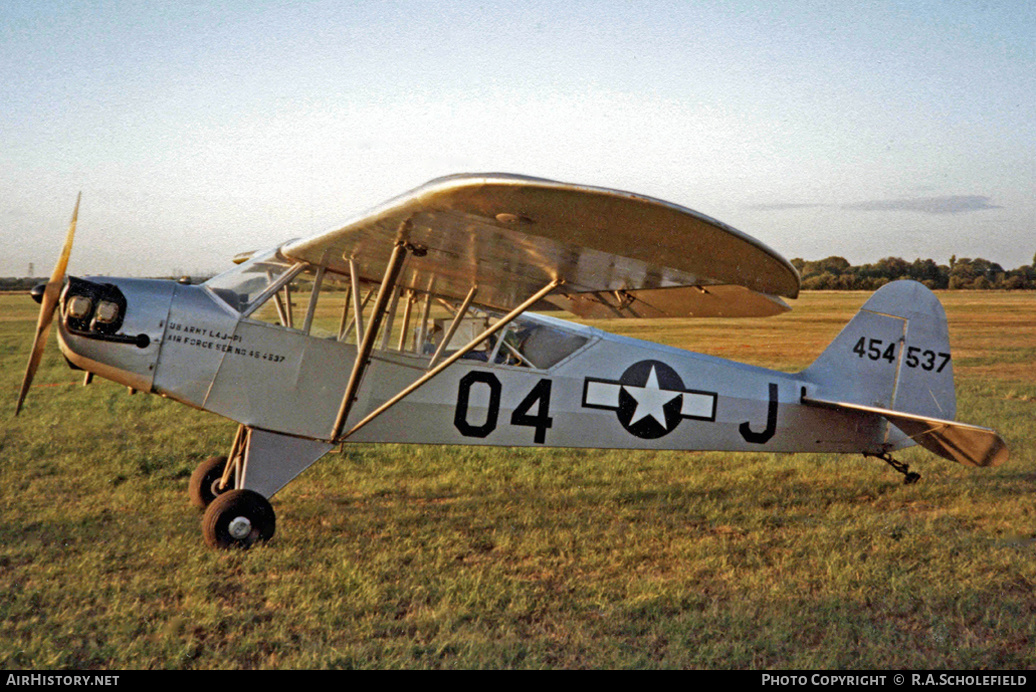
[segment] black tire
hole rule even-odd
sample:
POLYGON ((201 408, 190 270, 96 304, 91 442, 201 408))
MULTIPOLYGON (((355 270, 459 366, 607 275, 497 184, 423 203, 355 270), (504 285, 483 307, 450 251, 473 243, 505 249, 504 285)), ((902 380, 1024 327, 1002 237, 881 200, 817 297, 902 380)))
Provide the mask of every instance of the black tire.
POLYGON ((200 463, 191 476, 188 488, 189 497, 192 505, 201 509, 205 509, 219 495, 218 484, 222 477, 227 460, 225 456, 211 457, 200 463))
POLYGON ((247 549, 257 543, 269 540, 275 533, 275 513, 268 500, 256 491, 235 489, 227 491, 217 496, 207 508, 202 519, 202 531, 205 542, 213 548, 224 549, 240 548, 247 549))

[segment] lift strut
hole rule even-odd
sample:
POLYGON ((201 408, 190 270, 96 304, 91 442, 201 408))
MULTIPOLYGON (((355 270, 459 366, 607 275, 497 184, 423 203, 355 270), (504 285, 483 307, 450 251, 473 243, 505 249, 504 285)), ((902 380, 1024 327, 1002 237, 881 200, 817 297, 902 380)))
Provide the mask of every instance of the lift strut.
MULTIPOLYGON (((357 329, 363 331, 363 337, 359 345, 355 362, 329 439, 337 440, 341 435, 346 420, 353 405, 365 371, 370 361, 370 357, 379 328, 386 312, 386 308, 391 297, 395 292, 395 284, 410 246, 402 240, 396 242, 389 260, 373 310, 370 323, 364 330, 360 326, 360 317, 357 313, 357 329)), ((354 293, 358 292, 354 279, 354 293)))

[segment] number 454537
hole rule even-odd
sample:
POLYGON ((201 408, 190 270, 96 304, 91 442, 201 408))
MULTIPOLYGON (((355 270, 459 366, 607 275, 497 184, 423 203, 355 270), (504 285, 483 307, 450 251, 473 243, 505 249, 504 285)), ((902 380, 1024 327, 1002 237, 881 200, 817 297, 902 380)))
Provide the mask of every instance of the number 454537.
MULTIPOLYGON (((911 368, 919 367, 926 371, 942 372, 950 360, 950 354, 914 346, 908 346, 906 350, 905 364, 911 368)), ((896 359, 898 342, 891 342, 885 343, 881 339, 861 337, 851 351, 861 358, 866 357, 873 361, 884 360, 890 363, 894 363, 896 359)))

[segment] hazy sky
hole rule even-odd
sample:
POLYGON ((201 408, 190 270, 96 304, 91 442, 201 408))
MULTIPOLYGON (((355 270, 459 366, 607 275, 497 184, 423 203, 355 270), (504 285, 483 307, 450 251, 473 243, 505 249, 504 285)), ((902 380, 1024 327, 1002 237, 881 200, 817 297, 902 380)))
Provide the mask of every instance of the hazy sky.
POLYGON ((318 233, 429 179, 450 173, 500 171, 633 191, 691 207, 751 234, 789 258, 841 255, 857 264, 885 257, 985 257, 1010 268, 1030 263, 1036 250, 1036 2, 909 1, 905 2, 386 2, 64 2, 6 0, 0 8, 0 276, 51 272, 79 189, 83 198, 71 272, 134 275, 219 271, 239 252, 318 233))

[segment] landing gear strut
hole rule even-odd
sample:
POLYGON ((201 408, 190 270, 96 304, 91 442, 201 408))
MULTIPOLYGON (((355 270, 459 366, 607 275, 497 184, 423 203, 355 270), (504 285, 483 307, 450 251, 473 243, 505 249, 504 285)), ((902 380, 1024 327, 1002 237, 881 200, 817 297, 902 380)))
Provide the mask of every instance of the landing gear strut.
POLYGON ((919 481, 921 477, 918 473, 910 471, 908 465, 895 459, 889 454, 885 452, 878 454, 863 452, 864 457, 869 457, 881 459, 887 463, 893 468, 904 475, 904 484, 909 485, 913 484, 919 481))

